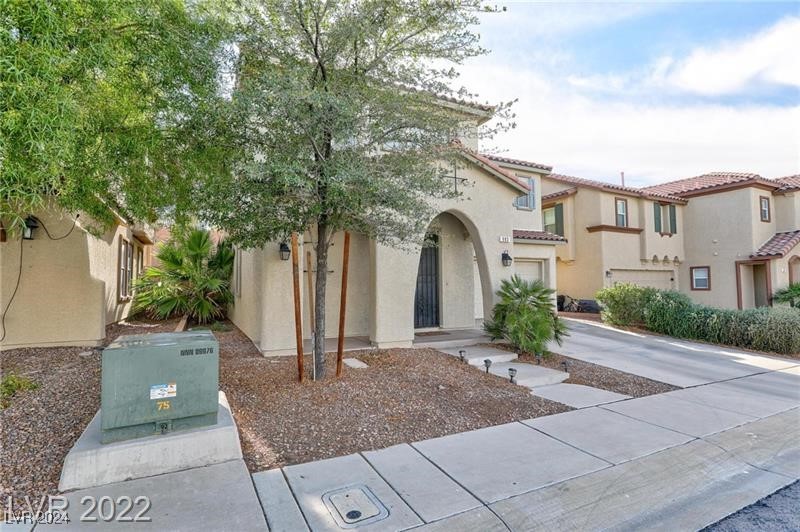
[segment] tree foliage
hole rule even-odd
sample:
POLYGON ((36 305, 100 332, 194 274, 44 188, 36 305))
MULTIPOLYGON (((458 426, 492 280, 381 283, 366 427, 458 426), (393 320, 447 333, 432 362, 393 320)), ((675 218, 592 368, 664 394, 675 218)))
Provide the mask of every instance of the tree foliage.
POLYGON ((233 300, 230 284, 235 254, 230 243, 224 240, 214 246, 209 231, 201 229, 195 229, 184 233, 180 233, 169 242, 161 246, 156 255, 160 265, 147 268, 142 276, 135 281, 134 312, 145 311, 154 318, 163 319, 178 315, 187 315, 199 323, 204 323, 225 317, 228 307, 233 300))
POLYGON ((203 216, 228 232, 237 245, 252 247, 286 239, 291 232, 313 229, 316 254, 315 375, 324 376, 325 294, 328 250, 335 232, 345 230, 361 233, 379 241, 398 245, 421 237, 434 214, 433 201, 452 194, 452 184, 442 179, 442 167, 458 164, 456 139, 477 121, 475 111, 490 115, 492 109, 473 110, 446 99, 469 95, 449 88, 457 74, 450 66, 484 52, 472 28, 481 5, 477 1, 345 0, 268 0, 249 3, 240 15, 236 84, 225 120, 216 121, 228 127, 216 137, 229 147, 231 171, 204 184, 203 216))
POLYGON ((567 334, 567 329, 556 313, 552 298, 554 291, 548 288, 539 280, 530 282, 514 274, 510 279, 502 280, 500 289, 497 293, 499 301, 494 307, 491 320, 485 321, 484 328, 493 340, 504 339, 508 341, 517 349, 527 353, 538 354, 546 353, 548 341, 554 341, 560 345, 567 334))
POLYGON ((194 177, 218 170, 222 159, 212 143, 207 142, 209 128, 197 120, 203 108, 213 106, 218 96, 218 64, 228 26, 204 8, 203 1, 162 0, 0 0, 0 218, 7 227, 19 228, 25 216, 43 206, 44 197, 53 196, 64 210, 86 212, 102 226, 113 221, 112 208, 127 218, 152 220, 165 209, 181 213, 190 202, 194 177))

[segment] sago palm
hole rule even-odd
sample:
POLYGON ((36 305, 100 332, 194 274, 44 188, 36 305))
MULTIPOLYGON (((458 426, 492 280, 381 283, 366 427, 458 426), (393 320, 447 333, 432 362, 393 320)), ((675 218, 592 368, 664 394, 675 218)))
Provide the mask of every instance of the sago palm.
POLYGON ((779 303, 787 303, 792 307, 800 307, 800 283, 792 283, 784 288, 777 290, 773 295, 773 301, 779 303))
POLYGON ((500 289, 497 293, 499 300, 493 310, 492 318, 483 325, 485 329, 492 339, 506 339, 517 349, 529 353, 545 353, 548 341, 554 341, 560 345, 567 334, 566 327, 556 314, 552 298, 554 291, 548 288, 540 281, 527 281, 514 274, 510 279, 502 280, 500 289))
POLYGON ((234 300, 229 284, 233 269, 234 251, 229 244, 222 240, 216 247, 212 243, 209 230, 195 229, 177 236, 161 246, 156 256, 161 265, 147 268, 144 273, 135 283, 134 311, 146 311, 150 316, 161 319, 179 315, 187 315, 198 323, 204 323, 225 317, 228 305, 234 300))

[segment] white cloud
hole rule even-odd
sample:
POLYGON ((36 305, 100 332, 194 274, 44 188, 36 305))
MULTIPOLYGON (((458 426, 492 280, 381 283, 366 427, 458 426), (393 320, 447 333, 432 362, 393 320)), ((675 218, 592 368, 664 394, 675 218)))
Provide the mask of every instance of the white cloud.
POLYGON ((786 17, 773 26, 763 31, 735 42, 729 42, 713 48, 699 48, 692 52, 686 59, 669 65, 660 72, 654 72, 655 80, 662 76, 667 84, 686 91, 709 95, 731 94, 741 92, 753 84, 761 82, 800 87, 800 17, 786 17))
POLYGON ((482 148, 498 148, 506 150, 508 155, 553 165, 558 172, 611 181, 617 181, 620 171, 625 171, 627 184, 642 185, 696 175, 715 170, 752 171, 771 178, 800 172, 800 106, 784 107, 765 105, 736 106, 698 103, 678 106, 625 102, 614 102, 588 97, 555 80, 546 79, 532 72, 493 62, 489 59, 464 70, 462 82, 494 102, 519 98, 516 106, 517 128, 483 144, 482 148))

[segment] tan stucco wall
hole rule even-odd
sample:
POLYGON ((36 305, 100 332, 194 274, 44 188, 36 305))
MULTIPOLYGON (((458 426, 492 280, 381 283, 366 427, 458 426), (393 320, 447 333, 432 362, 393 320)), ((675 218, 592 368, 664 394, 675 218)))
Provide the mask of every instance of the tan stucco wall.
MULTIPOLYGON (((447 214, 436 217, 434 225, 442 232, 442 245, 440 250, 441 284, 441 324, 443 328, 465 328, 474 326, 479 313, 474 311, 476 299, 482 303, 483 316, 491 311, 501 279, 511 275, 515 269, 502 266, 501 255, 504 250, 544 261, 549 279, 555 276, 555 250, 549 245, 518 245, 510 241, 514 229, 541 229, 540 209, 525 212, 518 217, 511 203, 520 192, 478 167, 468 164, 458 174, 470 180, 462 198, 438 201, 437 211, 447 214), (479 273, 476 287, 474 266, 477 261, 479 273)), ((414 337, 414 298, 422 234, 416 243, 397 249, 354 235, 351 245, 346 331, 347 336, 369 336, 371 342, 379 347, 410 346, 414 337)), ((267 244, 258 261, 255 254, 242 255, 242 260, 260 270, 259 288, 250 295, 244 295, 236 301, 244 307, 232 310, 231 317, 257 343, 264 354, 291 354, 295 350, 291 263, 279 260, 278 244, 267 244), (246 315, 259 300, 261 305, 260 332, 256 337, 246 315)), ((333 337, 337 335, 341 266, 341 235, 337 235, 330 257, 329 268, 335 272, 330 274, 327 291, 326 336, 333 337)), ((308 336, 308 303, 305 275, 301 283, 304 330, 308 336)))
MULTIPOLYGON (((684 281, 679 288, 697 302, 723 308, 738 308, 735 261, 745 260, 775 233, 775 215, 769 223, 760 221, 758 198, 762 195, 769 196, 768 192, 751 187, 690 198, 685 210, 685 225, 691 229, 683 233, 687 259, 681 264, 680 275, 684 281), (711 270, 711 291, 691 290, 690 268, 694 266, 709 266, 711 270)), ((751 299, 750 269, 743 266, 742 273, 743 300, 751 299)))
MULTIPOLYGON (((265 249, 246 250, 236 249, 235 261, 241 264, 234 264, 234 277, 233 282, 240 287, 238 294, 234 285, 234 302, 229 311, 229 317, 257 346, 261 338, 261 315, 264 302, 264 294, 262 276, 265 249), (236 274, 241 275, 237 284, 236 274)), ((279 253, 276 248, 273 253, 279 253)))
MULTIPOLYGON (((563 205, 565 236, 568 240, 568 245, 556 247, 558 292, 579 299, 594 299, 598 290, 615 282, 637 280, 642 284, 678 287, 681 278, 674 258, 680 262, 684 257, 683 233, 685 220, 682 205, 676 205, 677 221, 677 235, 663 236, 655 231, 652 201, 644 198, 614 193, 587 187, 579 187, 576 193, 554 201, 563 205), (615 226, 615 198, 627 199, 628 209, 628 227, 642 229, 641 233, 624 233, 609 231, 590 232, 585 228, 600 225, 615 226), (611 272, 611 277, 606 277, 606 272, 611 272)), ((549 179, 545 176, 542 180, 544 194, 572 188, 572 186, 549 179)))
POLYGON ((776 231, 790 231, 800 229, 800 191, 788 193, 784 195, 777 195, 773 196, 773 204, 774 216, 776 223, 776 231))
MULTIPOLYGON (((22 241, 23 254, 22 275, 17 293, 5 319, 7 332, 2 348, 60 345, 99 345, 105 336, 105 326, 129 316, 130 302, 119 304, 117 297, 118 240, 121 235, 134 243, 130 228, 124 225, 117 225, 99 238, 87 233, 80 218, 74 230, 65 239, 49 240, 41 226, 35 233, 33 240, 22 241)), ((19 264, 20 238, 9 238, 7 242, 0 244, 0 308, 5 308, 16 285, 19 264)), ((54 239, 65 235, 73 225, 73 218, 57 209, 48 208, 34 214, 45 224, 54 239)), ((143 246, 146 266, 150 255, 149 246, 143 246)))

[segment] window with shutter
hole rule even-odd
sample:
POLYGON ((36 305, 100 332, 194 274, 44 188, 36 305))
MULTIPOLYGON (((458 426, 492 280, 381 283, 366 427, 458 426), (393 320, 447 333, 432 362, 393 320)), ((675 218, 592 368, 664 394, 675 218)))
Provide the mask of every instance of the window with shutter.
POLYGON ((660 233, 662 232, 662 222, 661 218, 662 212, 662 206, 658 202, 654 202, 654 216, 655 232, 660 233))
POLYGON ((669 218, 670 234, 677 234, 677 217, 676 206, 671 204, 668 208, 669 212, 669 218))

